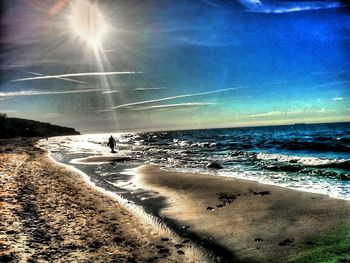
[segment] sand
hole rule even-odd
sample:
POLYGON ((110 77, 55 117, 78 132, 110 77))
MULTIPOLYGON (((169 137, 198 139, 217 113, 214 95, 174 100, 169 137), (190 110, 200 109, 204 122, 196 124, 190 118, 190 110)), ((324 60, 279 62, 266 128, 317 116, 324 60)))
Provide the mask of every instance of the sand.
POLYGON ((130 157, 126 156, 92 156, 90 157, 75 159, 72 160, 71 163, 82 164, 94 164, 113 163, 124 162, 132 160, 130 157))
POLYGON ((214 248, 234 262, 260 262, 264 261, 275 262, 288 261, 289 257, 307 244, 314 245, 313 239, 339 226, 350 225, 350 202, 332 198, 322 195, 307 193, 274 186, 260 184, 255 182, 205 175, 180 173, 164 171, 156 166, 143 166, 137 169, 137 176, 134 182, 146 190, 157 192, 161 195, 167 197, 167 207, 161 211, 161 216, 176 219, 178 225, 186 226, 188 232, 197 234, 200 242, 210 248, 212 242, 220 246, 214 248))
POLYGON ((315 246, 318 237, 340 226, 350 225, 350 202, 331 198, 326 196, 290 190, 278 187, 259 184, 254 182, 204 175, 167 172, 156 166, 143 166, 137 169, 134 183, 146 191, 164 197, 167 205, 160 211, 160 215, 179 236, 173 233, 161 231, 156 227, 142 220, 129 209, 109 196, 103 194, 84 181, 81 175, 55 163, 48 156, 46 151, 35 146, 35 140, 22 140, 0 141, 0 262, 265 262, 291 262, 292 256, 307 245, 315 246), (199 254, 196 244, 206 247, 209 251, 207 257, 199 254))
POLYGON ((9 141, 0 141, 0 262, 183 262, 193 262, 190 246, 181 247, 182 254, 175 246, 178 242, 170 233, 165 235, 152 226, 141 221, 131 213, 121 204, 97 191, 85 183, 80 175, 56 164, 48 158, 47 152, 34 146, 35 140, 13 140, 9 141))

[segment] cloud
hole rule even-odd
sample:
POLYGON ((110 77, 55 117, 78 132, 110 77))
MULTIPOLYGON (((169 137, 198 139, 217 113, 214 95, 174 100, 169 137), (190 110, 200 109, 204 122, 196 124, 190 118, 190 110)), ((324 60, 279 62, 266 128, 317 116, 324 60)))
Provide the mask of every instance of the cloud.
POLYGON ((26 78, 21 78, 13 80, 11 81, 13 82, 30 81, 34 80, 51 79, 63 78, 72 77, 91 76, 101 76, 116 75, 120 75, 139 74, 144 74, 141 72, 126 71, 124 72, 95 72, 75 73, 65 74, 55 75, 51 75, 34 77, 26 78))
POLYGON ((145 107, 137 108, 131 108, 129 109, 135 111, 146 110, 160 109, 175 108, 182 108, 195 107, 208 106, 217 105, 217 103, 199 102, 193 102, 189 103, 185 103, 171 104, 157 105, 145 107))
POLYGON ((107 53, 116 51, 118 49, 106 49, 101 51, 104 53, 107 53))
POLYGON ((287 111, 276 111, 270 112, 253 114, 245 115, 243 116, 248 117, 257 117, 276 116, 282 116, 300 114, 321 114, 335 112, 337 111, 333 109, 329 109, 323 108, 321 109, 298 109, 287 111))
POLYGON ((331 99, 334 101, 338 101, 343 100, 345 99, 342 97, 336 97, 331 99))
MULTIPOLYGON (((113 110, 109 109, 103 109, 99 110, 96 110, 96 112, 110 112, 113 110)), ((92 111, 95 112, 95 110, 92 111)))
POLYGON ((294 2, 290 1, 284 1, 258 0, 238 0, 247 10, 251 12, 268 13, 284 13, 302 11, 337 8, 346 6, 348 5, 343 4, 339 1, 305 1, 301 2, 295 1, 294 2))
POLYGON ((206 0, 202 0, 202 3, 206 4, 213 7, 220 7, 222 6, 212 1, 206 0))
POLYGON ((156 99, 144 101, 135 102, 131 103, 124 104, 112 107, 110 108, 112 109, 116 109, 123 108, 131 106, 147 104, 159 102, 164 101, 172 100, 182 98, 198 96, 206 95, 223 92, 233 90, 242 89, 242 87, 237 87, 239 88, 232 88, 222 89, 206 92, 191 94, 187 94, 169 97, 156 99))
POLYGON ((336 110, 332 109, 327 109, 323 108, 319 110, 316 110, 313 112, 318 113, 325 113, 332 112, 336 112, 336 110))
POLYGON ((343 80, 339 81, 336 81, 323 84, 321 84, 313 86, 311 87, 314 88, 325 87, 337 85, 346 83, 350 82, 350 80, 343 80))
POLYGON ((270 112, 257 114, 247 115, 250 117, 259 117, 268 116, 272 116, 284 114, 284 112, 276 111, 272 112, 270 112))
POLYGON ((55 112, 49 112, 47 113, 42 113, 40 117, 42 118, 51 119, 59 118, 64 117, 62 114, 55 112))
POLYGON ((27 68, 31 66, 41 65, 42 67, 42 64, 58 64, 63 62, 59 60, 29 60, 27 61, 19 61, 16 63, 10 64, 6 64, 2 63, 0 66, 0 69, 8 70, 12 69, 27 68))
POLYGON ((84 89, 80 90, 76 90, 58 91, 42 91, 32 90, 26 91, 6 92, 0 92, 0 99, 3 97, 8 97, 27 96, 47 95, 66 94, 80 93, 97 92, 102 90, 100 89, 84 89))
POLYGON ((272 86, 276 85, 287 84, 287 82, 285 81, 271 81, 273 82, 269 82, 263 83, 263 85, 268 86, 272 85, 272 86))
MULTIPOLYGON (((55 79, 65 80, 66 81, 73 82, 77 83, 84 84, 88 85, 89 83, 82 81, 72 79, 68 78, 60 77, 55 77, 55 79)), ((52 77, 53 76, 47 75, 46 75, 39 73, 26 71, 26 73, 27 73, 35 75, 48 77, 52 77)))
POLYGON ((102 94, 108 94, 120 92, 119 90, 106 90, 108 91, 103 91, 102 94))
POLYGON ((150 87, 152 88, 137 88, 133 89, 136 91, 140 91, 155 90, 163 90, 168 88, 164 87, 152 87, 154 88, 150 87))
POLYGON ((317 72, 313 72, 310 74, 315 75, 326 75, 341 74, 350 74, 350 71, 347 71, 343 70, 341 71, 331 71, 317 72))

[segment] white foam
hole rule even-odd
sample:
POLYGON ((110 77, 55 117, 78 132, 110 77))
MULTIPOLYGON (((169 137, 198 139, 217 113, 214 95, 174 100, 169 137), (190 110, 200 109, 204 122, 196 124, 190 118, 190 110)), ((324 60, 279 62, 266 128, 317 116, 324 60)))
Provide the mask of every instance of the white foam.
POLYGON ((345 159, 331 159, 312 157, 305 157, 286 155, 279 154, 263 153, 258 153, 256 157, 257 159, 262 160, 275 160, 283 162, 290 162, 294 161, 299 164, 301 164, 307 166, 318 166, 330 164, 337 164, 346 161, 345 159))

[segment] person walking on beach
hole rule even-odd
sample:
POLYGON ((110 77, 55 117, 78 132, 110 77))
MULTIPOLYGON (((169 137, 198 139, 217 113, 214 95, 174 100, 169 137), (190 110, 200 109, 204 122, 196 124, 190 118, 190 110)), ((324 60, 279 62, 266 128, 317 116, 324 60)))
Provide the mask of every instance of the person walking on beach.
POLYGON ((116 141, 113 137, 112 135, 111 135, 107 144, 107 147, 108 145, 111 149, 111 153, 116 153, 114 149, 114 148, 116 145, 116 141))

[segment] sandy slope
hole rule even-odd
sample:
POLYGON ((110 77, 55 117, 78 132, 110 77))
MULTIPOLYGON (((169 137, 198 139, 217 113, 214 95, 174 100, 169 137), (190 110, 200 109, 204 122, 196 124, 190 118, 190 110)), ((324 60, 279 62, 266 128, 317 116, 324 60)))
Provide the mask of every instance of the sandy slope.
POLYGON ((174 246, 176 242, 170 235, 162 235, 149 225, 141 222, 120 204, 98 192, 85 184, 79 175, 55 164, 48 158, 46 152, 33 146, 34 141, 28 140, 0 141, 0 262, 31 262, 98 262, 174 262, 191 261, 190 248, 181 248, 185 255, 179 254, 174 246), (160 238, 171 238, 163 242, 160 238))

